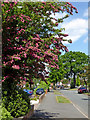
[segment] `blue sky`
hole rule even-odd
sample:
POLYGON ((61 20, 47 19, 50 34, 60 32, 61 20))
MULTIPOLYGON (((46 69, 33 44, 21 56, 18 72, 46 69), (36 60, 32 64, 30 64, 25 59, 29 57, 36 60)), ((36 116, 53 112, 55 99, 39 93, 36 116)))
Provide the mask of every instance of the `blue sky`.
MULTIPOLYGON (((58 27, 61 28, 61 27, 65 28, 65 31, 62 32, 65 33, 69 35, 70 36, 66 38, 71 39, 72 39, 72 44, 69 43, 69 44, 66 42, 67 43, 63 42, 67 47, 68 47, 69 51, 79 51, 87 54, 88 56, 88 2, 69 2, 73 4, 72 5, 76 7, 78 11, 78 13, 75 13, 74 11, 73 15, 69 15, 71 16, 65 20, 64 21, 61 25, 60 23, 58 27)), ((60 13, 58 13, 54 16, 57 18, 61 17, 60 16, 60 13)), ((61 16, 63 16, 62 14, 61 16)), ((65 16, 65 13, 64 14, 65 16)))
MULTIPOLYGON (((75 15, 71 16, 69 20, 72 21, 73 25, 75 22, 76 26, 75 29, 76 27, 77 33, 75 37, 75 35, 70 37, 75 38, 76 37, 75 41, 74 39, 72 39, 73 43, 71 44, 70 45, 69 50, 74 51, 80 51, 85 53, 88 54, 88 2, 73 2, 72 5, 74 5, 78 10, 78 14, 73 14, 75 15)), ((74 30, 72 32, 76 30, 71 29, 74 30)))

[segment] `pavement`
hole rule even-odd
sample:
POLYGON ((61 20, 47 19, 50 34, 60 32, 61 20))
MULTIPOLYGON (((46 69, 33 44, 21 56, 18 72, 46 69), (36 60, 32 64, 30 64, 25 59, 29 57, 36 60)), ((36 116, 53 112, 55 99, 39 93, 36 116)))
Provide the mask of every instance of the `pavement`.
MULTIPOLYGON (((56 96, 53 91, 49 92, 48 92, 38 107, 37 110, 34 111, 34 115, 32 116, 33 117, 27 120, 35 120, 33 119, 38 120, 46 120, 51 119, 55 120, 58 119, 58 120, 62 118, 67 118, 67 119, 69 118, 73 118, 70 120, 74 120, 74 118, 81 118, 78 120, 81 120, 85 118, 87 118, 78 110, 76 109, 72 103, 57 103, 56 98, 57 94, 56 96)), ((62 119, 65 120, 66 120, 66 119, 62 119)), ((84 119, 86 120, 88 119, 84 119)))

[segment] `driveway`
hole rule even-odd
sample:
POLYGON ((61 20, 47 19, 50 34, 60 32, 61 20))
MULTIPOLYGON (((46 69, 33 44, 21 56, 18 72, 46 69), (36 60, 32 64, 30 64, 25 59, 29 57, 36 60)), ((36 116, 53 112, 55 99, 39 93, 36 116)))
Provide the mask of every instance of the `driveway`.
POLYGON ((62 94, 63 92, 63 95, 70 99, 72 102, 73 104, 74 102, 74 104, 79 111, 80 109, 80 113, 81 112, 87 116, 88 116, 88 103, 90 100, 90 99, 87 95, 81 94, 77 94, 79 93, 75 90, 59 90, 62 94))

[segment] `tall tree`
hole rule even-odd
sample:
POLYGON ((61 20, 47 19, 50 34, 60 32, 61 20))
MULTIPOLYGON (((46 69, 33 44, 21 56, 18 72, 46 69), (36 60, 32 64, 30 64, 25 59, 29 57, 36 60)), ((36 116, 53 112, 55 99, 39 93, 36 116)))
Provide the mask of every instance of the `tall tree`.
POLYGON ((69 51, 71 52, 68 52, 61 56, 64 66, 66 71, 68 71, 66 74, 66 76, 70 77, 71 76, 72 77, 73 75, 74 85, 73 87, 75 87, 76 81, 76 76, 78 73, 82 73, 83 72, 82 68, 88 64, 88 57, 85 53, 79 52, 77 52, 73 51, 75 52, 69 51))
MULTIPOLYGON (((69 14, 73 15, 73 11, 74 9, 77 14, 77 10, 71 3, 65 2, 56 2, 58 3, 52 2, 3 2, 2 5, 2 26, 3 30, 2 34, 3 54, 2 52, 3 74, 3 81, 5 81, 7 86, 5 87, 7 88, 14 89, 13 85, 16 81, 16 85, 20 80, 27 80, 26 77, 28 77, 31 84, 33 76, 37 78, 40 77, 44 81, 47 76, 47 72, 45 69, 45 63, 49 64, 49 66, 58 69, 58 65, 56 63, 58 60, 58 55, 60 55, 60 49, 62 49, 66 51, 68 51, 67 47, 63 45, 62 41, 66 40, 62 37, 65 37, 69 35, 62 33, 63 29, 61 28, 62 29, 54 28, 58 26, 58 24, 63 22, 65 18, 69 17, 69 14), (61 12, 68 12, 66 13, 68 14, 61 18, 57 19, 54 17, 49 16, 53 13, 59 13, 61 12), (50 46, 53 45, 51 50, 50 46), (56 34, 59 37, 55 37, 56 34)), ((68 40, 69 43, 72 40, 68 40)))

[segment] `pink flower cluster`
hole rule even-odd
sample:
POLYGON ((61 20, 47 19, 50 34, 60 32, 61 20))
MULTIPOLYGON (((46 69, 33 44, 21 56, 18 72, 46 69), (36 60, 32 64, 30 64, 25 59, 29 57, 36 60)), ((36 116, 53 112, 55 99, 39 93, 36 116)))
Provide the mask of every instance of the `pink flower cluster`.
POLYGON ((22 29, 18 31, 17 34, 21 34, 20 33, 24 34, 25 30, 26 29, 20 28, 22 29))
POLYGON ((20 60, 22 59, 19 57, 18 57, 13 56, 12 58, 20 60))
POLYGON ((18 69, 19 70, 20 69, 19 65, 13 65, 12 68, 14 69, 18 69))
POLYGON ((31 18, 28 16, 21 14, 21 17, 19 18, 23 19, 23 17, 25 17, 27 21, 28 20, 31 21, 31 18))

